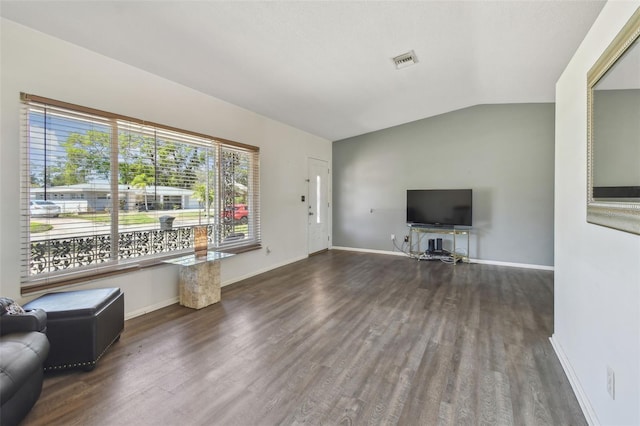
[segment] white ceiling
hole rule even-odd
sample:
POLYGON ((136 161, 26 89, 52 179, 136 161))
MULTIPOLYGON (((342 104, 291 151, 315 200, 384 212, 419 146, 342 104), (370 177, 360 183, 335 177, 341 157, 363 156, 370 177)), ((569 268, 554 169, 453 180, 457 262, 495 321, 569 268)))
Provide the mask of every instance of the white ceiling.
POLYGON ((1 1, 0 14, 6 18, 182 84, 330 140, 338 140, 478 104, 538 102, 554 102, 555 83, 605 3, 583 0, 559 1, 299 1, 279 2, 203 1, 1 1), (411 67, 396 70, 391 58, 413 49, 420 62, 411 67))

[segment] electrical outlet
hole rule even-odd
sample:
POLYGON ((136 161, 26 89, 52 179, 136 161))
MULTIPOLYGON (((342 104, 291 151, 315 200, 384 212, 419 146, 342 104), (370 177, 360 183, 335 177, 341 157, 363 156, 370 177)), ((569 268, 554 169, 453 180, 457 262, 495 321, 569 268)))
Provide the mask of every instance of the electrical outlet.
POLYGON ((607 390, 613 400, 615 400, 615 375, 614 371, 611 367, 607 366, 607 390))
POLYGON ((394 241, 395 241, 395 234, 391 234, 391 240, 394 241))

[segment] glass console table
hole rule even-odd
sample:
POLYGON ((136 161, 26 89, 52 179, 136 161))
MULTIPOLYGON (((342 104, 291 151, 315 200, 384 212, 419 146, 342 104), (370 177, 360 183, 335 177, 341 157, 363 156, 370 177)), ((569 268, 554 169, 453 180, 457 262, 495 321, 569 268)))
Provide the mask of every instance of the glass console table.
POLYGON ((408 225, 410 230, 409 235, 409 251, 411 256, 419 260, 441 260, 455 264, 460 261, 469 263, 469 243, 471 227, 438 227, 422 225, 408 225), (423 243, 427 236, 427 242, 430 235, 439 236, 443 235, 452 237, 446 240, 452 240, 452 250, 440 249, 431 248, 423 243), (464 250, 465 246, 460 244, 466 242, 466 251, 461 254, 460 249, 464 250), (460 237, 464 238, 464 242, 459 241, 460 237))
POLYGON ((179 297, 180 305, 196 309, 200 309, 220 301, 221 297, 220 266, 219 260, 234 255, 213 251, 208 251, 206 256, 198 256, 192 254, 177 258, 167 260, 163 262, 180 266, 179 279, 179 297))

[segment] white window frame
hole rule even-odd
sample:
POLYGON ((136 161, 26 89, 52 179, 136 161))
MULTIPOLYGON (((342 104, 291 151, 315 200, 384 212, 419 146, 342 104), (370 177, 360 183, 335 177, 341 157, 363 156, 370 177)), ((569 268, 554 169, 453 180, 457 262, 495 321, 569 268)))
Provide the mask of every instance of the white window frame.
MULTIPOLYGON (((185 226, 178 231, 183 239, 182 243, 154 252, 148 250, 131 257, 123 257, 121 250, 122 234, 122 226, 118 219, 121 208, 119 194, 120 188, 119 181, 120 168, 118 135, 122 128, 134 126, 144 127, 145 131, 175 135, 183 146, 199 147, 209 152, 215 152, 215 166, 211 173, 215 174, 214 207, 213 221, 209 218, 204 225, 209 231, 209 250, 240 252, 261 248, 260 215, 259 148, 254 146, 152 123, 129 117, 28 94, 22 93, 23 121, 21 143, 22 152, 21 213, 22 222, 21 243, 23 263, 22 268, 22 285, 23 293, 64 285, 100 275, 118 273, 128 269, 150 266, 171 258, 193 252, 193 227, 202 225, 185 226), (49 199, 57 201, 67 198, 63 194, 50 196, 33 195, 31 179, 30 116, 33 112, 46 110, 98 117, 102 123, 110 123, 112 134, 117 135, 111 137, 110 206, 109 210, 111 229, 109 241, 118 241, 103 257, 87 264, 67 259, 63 262, 55 259, 51 242, 45 250, 42 242, 36 251, 30 233, 31 214, 29 204, 32 199, 49 199), (235 233, 236 225, 233 218, 225 221, 224 211, 230 207, 226 204, 235 203, 234 189, 229 196, 229 181, 232 189, 238 185, 237 176, 232 168, 238 167, 242 164, 247 183, 244 198, 249 210, 249 216, 245 227, 246 233, 235 233), (34 267, 35 258, 41 263, 34 267), (45 260, 41 255, 46 252, 45 260)), ((55 241, 58 246, 66 244, 63 238, 52 238, 41 241, 55 241)), ((159 232, 175 232, 151 227, 147 230, 157 236, 159 232)), ((94 238, 89 230, 86 238, 94 238)), ((87 199, 82 192, 79 199, 87 199)), ((69 241, 69 247, 77 245, 69 241)), ((45 181, 44 187, 45 195, 47 186, 45 181)), ((157 158, 153 163, 157 168, 157 158)))

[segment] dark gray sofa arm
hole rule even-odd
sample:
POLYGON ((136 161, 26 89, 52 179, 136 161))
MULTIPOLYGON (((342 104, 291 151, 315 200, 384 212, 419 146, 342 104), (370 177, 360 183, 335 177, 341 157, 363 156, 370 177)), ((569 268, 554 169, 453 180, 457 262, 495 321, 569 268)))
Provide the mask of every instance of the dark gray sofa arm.
POLYGON ((0 316, 0 335, 4 335, 16 332, 26 332, 31 331, 46 332, 47 315, 45 311, 41 309, 28 310, 25 314, 12 315, 6 314, 0 316))

